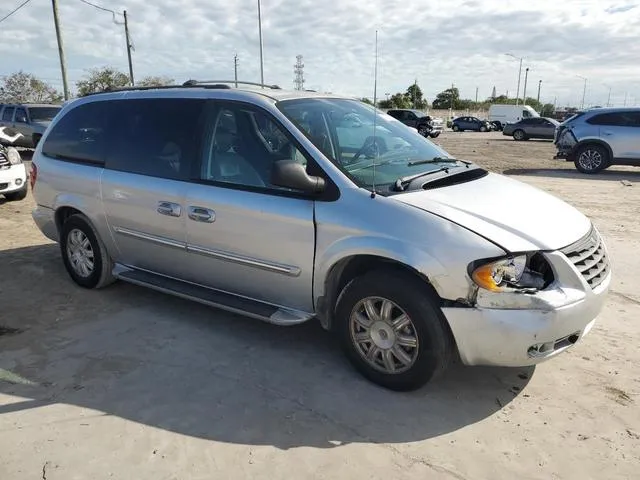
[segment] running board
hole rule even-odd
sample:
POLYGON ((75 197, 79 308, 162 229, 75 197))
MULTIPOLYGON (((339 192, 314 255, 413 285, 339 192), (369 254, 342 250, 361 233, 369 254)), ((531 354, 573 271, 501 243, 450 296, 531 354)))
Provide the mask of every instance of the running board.
POLYGON ((271 305, 263 302, 246 298, 157 274, 117 264, 113 270, 113 275, 120 280, 136 285, 150 288, 165 293, 238 314, 281 326, 289 326, 302 323, 313 318, 313 314, 271 305))

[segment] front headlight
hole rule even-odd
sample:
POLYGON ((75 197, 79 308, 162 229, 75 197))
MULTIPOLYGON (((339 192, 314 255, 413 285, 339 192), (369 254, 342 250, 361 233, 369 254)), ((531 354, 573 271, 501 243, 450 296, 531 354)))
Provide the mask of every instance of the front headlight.
POLYGON ((12 165, 17 165, 22 163, 21 157, 19 153, 15 148, 11 147, 10 146, 7 150, 7 157, 9 161, 12 165))
POLYGON ((531 292, 546 288, 553 280, 553 273, 549 265, 541 254, 537 253, 523 254, 501 259, 484 262, 476 262, 470 266, 470 275, 474 282, 481 288, 494 292, 531 292))

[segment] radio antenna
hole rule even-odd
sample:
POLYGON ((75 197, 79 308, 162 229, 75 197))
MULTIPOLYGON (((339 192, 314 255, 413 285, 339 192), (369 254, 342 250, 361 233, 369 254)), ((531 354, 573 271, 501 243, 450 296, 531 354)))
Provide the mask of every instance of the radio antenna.
POLYGON ((378 32, 376 29, 375 34, 375 52, 374 81, 373 104, 374 111, 373 126, 373 142, 372 146, 374 149, 375 155, 373 165, 372 183, 372 187, 371 198, 375 198, 376 194, 376 186, 375 182, 376 174, 376 165, 378 158, 379 151, 378 149, 376 137, 376 127, 377 113, 376 109, 377 101, 377 78, 378 56, 378 32))

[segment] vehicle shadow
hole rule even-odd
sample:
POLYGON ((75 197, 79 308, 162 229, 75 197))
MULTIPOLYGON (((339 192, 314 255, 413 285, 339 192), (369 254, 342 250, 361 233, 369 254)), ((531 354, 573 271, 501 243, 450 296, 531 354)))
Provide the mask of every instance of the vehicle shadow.
POLYGON ((505 175, 518 175, 576 179, 587 180, 627 181, 634 182, 640 182, 640 169, 631 170, 632 166, 627 170, 618 170, 615 166, 595 174, 583 174, 574 169, 529 168, 515 168, 503 170, 505 175))
POLYGON ((455 364, 442 377, 417 392, 406 393, 391 392, 365 381, 348 366, 332 337, 313 322, 287 328, 268 325, 130 285, 116 284, 102 291, 87 291, 73 285, 65 276, 55 244, 0 251, 0 265, 7 265, 7 274, 0 277, 1 292, 32 296, 29 309, 12 300, 4 308, 1 323, 10 318, 20 328, 0 337, 0 393, 16 396, 16 402, 0 405, 0 416, 53 404, 80 406, 181 434, 237 444, 271 445, 281 449, 300 447, 332 448, 347 443, 393 443, 417 441, 449 433, 487 418, 506 406, 526 387, 535 369, 470 368, 455 364))

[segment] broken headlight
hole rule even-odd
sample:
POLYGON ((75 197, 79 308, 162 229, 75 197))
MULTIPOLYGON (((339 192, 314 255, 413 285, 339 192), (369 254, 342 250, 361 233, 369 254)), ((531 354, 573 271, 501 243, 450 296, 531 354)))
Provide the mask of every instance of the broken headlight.
POLYGON ((475 262, 469 268, 471 277, 476 285, 492 292, 534 292, 546 288, 553 280, 553 271, 543 256, 539 253, 514 255, 506 258, 475 262))

